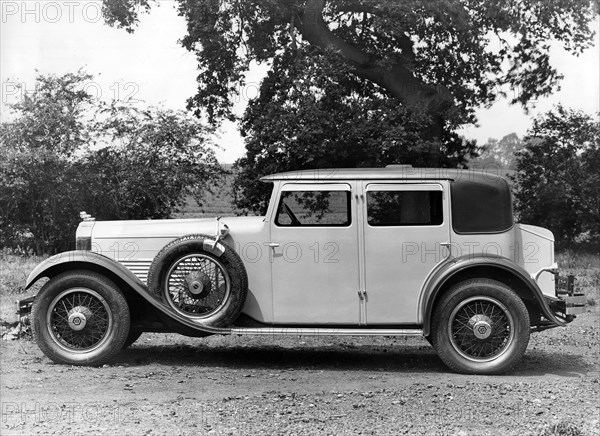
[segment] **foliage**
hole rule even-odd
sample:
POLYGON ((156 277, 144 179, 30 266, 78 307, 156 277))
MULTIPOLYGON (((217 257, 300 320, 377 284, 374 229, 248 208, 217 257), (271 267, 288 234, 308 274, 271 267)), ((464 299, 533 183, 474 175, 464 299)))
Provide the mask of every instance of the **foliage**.
POLYGON ((201 204, 203 194, 210 190, 222 172, 213 152, 206 139, 210 131, 196 120, 181 112, 158 110, 153 108, 141 110, 130 107, 114 105, 104 111, 107 118, 98 128, 112 146, 89 152, 77 165, 84 188, 81 193, 81 199, 86 208, 93 211, 98 219, 131 219, 164 218, 181 209, 186 203, 186 197, 191 196, 201 204))
POLYGON ((600 243, 600 195, 598 170, 600 162, 600 123, 587 114, 558 106, 555 110, 549 112, 537 119, 525 138, 525 148, 517 153, 516 172, 514 176, 515 186, 515 205, 521 221, 543 226, 552 230, 559 245, 568 245, 580 241, 600 243))
POLYGON ((492 138, 488 139, 487 143, 482 146, 483 150, 477 158, 469 161, 470 168, 495 169, 507 169, 514 170, 516 163, 516 153, 523 148, 524 142, 520 139, 516 133, 512 133, 499 140, 492 138))
POLYGON ((0 245, 43 253, 61 251, 72 247, 80 210, 85 210, 105 219, 136 218, 163 218, 178 210, 187 195, 193 193, 200 201, 200 190, 208 187, 221 172, 213 152, 205 138, 209 132, 197 121, 177 112, 158 109, 139 110, 115 106, 107 107, 83 91, 84 84, 92 77, 80 71, 62 76, 38 76, 35 91, 13 106, 13 120, 0 124, 0 153, 4 156, 0 163, 0 245))
POLYGON ((102 7, 102 12, 107 24, 120 28, 124 28, 128 33, 132 33, 135 27, 139 22, 139 13, 147 12, 150 8, 150 0, 137 0, 133 1, 111 0, 103 0, 102 7))
MULTIPOLYGON (((460 121, 472 121, 474 107, 491 103, 506 91, 505 85, 518 92, 512 100, 524 104, 535 98, 555 91, 560 76, 549 62, 550 40, 559 41, 569 52, 578 53, 591 45, 593 33, 589 26, 596 13, 596 2, 591 0, 521 0, 513 2, 482 2, 478 0, 337 0, 178 0, 178 11, 187 20, 187 34, 182 40, 183 46, 197 55, 199 70, 197 95, 189 100, 190 107, 199 112, 206 111, 210 118, 231 117, 231 98, 242 85, 251 62, 269 62, 287 52, 296 52, 299 57, 309 58, 315 53, 343 62, 356 77, 378 85, 386 94, 394 97, 404 106, 424 108, 429 115, 441 114, 450 108, 459 113, 460 121)), ((104 0, 104 11, 106 22, 132 30, 137 18, 138 0, 104 0)), ((147 9, 148 0, 140 5, 147 9)))
MULTIPOLYGON (((514 2, 467 0, 177 0, 178 13, 187 21, 187 32, 180 43, 198 59, 197 94, 188 100, 188 108, 217 125, 221 119, 233 119, 232 98, 244 87, 251 64, 264 63, 269 71, 260 84, 260 95, 250 103, 241 123, 246 140, 247 155, 237 162, 235 205, 251 212, 265 211, 269 188, 256 181, 261 176, 278 171, 334 167, 379 166, 391 163, 442 166, 462 166, 477 150, 474 144, 464 142, 453 131, 458 125, 475 122, 474 110, 512 92, 512 103, 524 104, 555 91, 561 78, 550 62, 550 41, 560 42, 566 50, 576 54, 591 46, 594 37, 590 25, 597 13, 595 0, 521 0, 514 2)), ((139 9, 135 0, 103 0, 106 23, 134 30, 139 9)), ((147 9, 152 4, 143 0, 141 7, 147 9)))
POLYGON ((91 96, 81 90, 81 84, 92 77, 84 73, 78 72, 60 77, 52 76, 39 76, 34 94, 26 94, 23 99, 11 106, 17 115, 14 120, 0 124, 0 153, 4 156, 0 163, 0 245, 5 246, 32 246, 37 253, 48 247, 60 247, 62 241, 71 240, 77 217, 77 213, 69 213, 74 207, 72 194, 75 180, 72 165, 75 153, 88 143, 91 134, 84 115, 92 106, 91 96))
POLYGON ((474 143, 465 141, 445 130, 442 148, 436 140, 423 139, 429 126, 427 114, 406 109, 380 93, 376 86, 357 78, 337 63, 332 65, 328 57, 321 55, 316 63, 314 57, 310 60, 287 57, 276 59, 274 67, 263 82, 258 98, 250 102, 242 122, 242 133, 246 138, 247 154, 236 163, 235 206, 254 212, 264 213, 268 203, 268 194, 271 187, 257 180, 263 175, 291 170, 351 167, 379 167, 394 163, 408 163, 420 166, 460 166, 477 151, 474 143), (292 68, 286 63, 294 63, 292 68))

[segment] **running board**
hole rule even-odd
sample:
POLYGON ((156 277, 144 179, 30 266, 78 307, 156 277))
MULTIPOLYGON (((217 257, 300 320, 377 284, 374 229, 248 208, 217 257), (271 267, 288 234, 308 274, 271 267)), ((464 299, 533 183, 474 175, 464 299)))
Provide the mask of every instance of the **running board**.
POLYGON ((423 336, 423 329, 394 329, 390 328, 386 329, 370 328, 372 329, 362 328, 331 328, 277 327, 264 327, 254 328, 234 327, 230 329, 230 334, 235 335, 247 335, 276 336, 423 336))

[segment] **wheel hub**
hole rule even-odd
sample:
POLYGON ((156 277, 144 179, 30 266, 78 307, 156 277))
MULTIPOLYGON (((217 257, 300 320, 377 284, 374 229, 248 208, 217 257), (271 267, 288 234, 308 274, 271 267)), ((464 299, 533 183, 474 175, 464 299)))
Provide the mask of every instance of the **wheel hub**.
POLYGON ((487 316, 482 314, 478 314, 473 316, 469 319, 469 325, 473 331, 474 336, 481 340, 487 339, 492 333, 492 327, 493 321, 487 316))
POLYGON ((449 318, 450 340, 452 345, 461 357, 473 362, 490 362, 509 352, 515 336, 515 326, 513 316, 504 304, 494 298, 487 296, 474 296, 464 300, 454 308, 449 318))
POLYGON ((211 281, 209 277, 204 273, 200 271, 193 271, 186 276, 185 281, 185 285, 187 292, 192 298, 199 299, 206 297, 210 293, 211 289, 211 281))
POLYGON ((88 322, 92 315, 90 309, 84 306, 78 306, 71 309, 68 313, 68 324, 71 329, 75 331, 79 331, 83 330, 88 322))
POLYGON ((473 326, 473 330, 474 334, 477 338, 482 340, 486 339, 490 336, 492 332, 492 328, 491 326, 488 322, 484 321, 477 321, 473 326))

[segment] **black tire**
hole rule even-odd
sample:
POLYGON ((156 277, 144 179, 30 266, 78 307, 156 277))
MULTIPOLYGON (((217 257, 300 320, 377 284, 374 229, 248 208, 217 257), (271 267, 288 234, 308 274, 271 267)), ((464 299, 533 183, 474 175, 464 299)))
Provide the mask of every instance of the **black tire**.
POLYGON ((143 331, 131 329, 128 335, 122 348, 123 349, 124 349, 130 346, 138 340, 141 335, 142 335, 143 331))
POLYGON ((439 356, 446 365, 456 372, 474 374, 496 374, 508 371, 521 359, 528 345, 530 334, 530 323, 528 311, 520 297, 503 283, 488 279, 472 279, 457 284, 444 294, 436 305, 432 321, 431 340, 439 356))
POLYGON ((230 325, 237 319, 244 305, 248 289, 248 283, 246 271, 240 257, 227 244, 219 243, 225 250, 220 254, 214 250, 205 249, 204 241, 209 238, 203 235, 189 235, 175 240, 168 244, 159 252, 150 266, 147 283, 150 291, 161 298, 176 312, 206 326, 215 327, 225 327, 230 325))
POLYGON ((110 359, 121 350, 128 336, 130 327, 130 312, 126 299, 114 283, 98 273, 86 271, 71 271, 58 275, 47 282, 36 296, 32 309, 33 331, 34 337, 39 347, 46 356, 58 363, 77 365, 100 365, 110 359))

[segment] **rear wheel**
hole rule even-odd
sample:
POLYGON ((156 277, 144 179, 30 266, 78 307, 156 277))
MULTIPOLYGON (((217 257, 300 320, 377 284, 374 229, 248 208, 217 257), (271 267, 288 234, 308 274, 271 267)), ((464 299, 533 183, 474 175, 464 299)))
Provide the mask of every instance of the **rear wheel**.
POLYGON ((113 357, 123 346, 128 336, 130 327, 130 312, 125 298, 113 282, 99 274, 87 271, 75 271, 61 274, 48 281, 35 298, 32 310, 33 328, 34 336, 40 349, 52 360, 59 363, 79 365, 99 365, 113 357))
POLYGON ((492 374, 506 372, 522 357, 528 345, 530 332, 530 324, 528 312, 523 302, 517 294, 505 285, 497 281, 485 279, 474 279, 459 283, 449 290, 436 305, 433 318, 431 340, 438 354, 447 366, 458 372, 478 374, 492 374))

